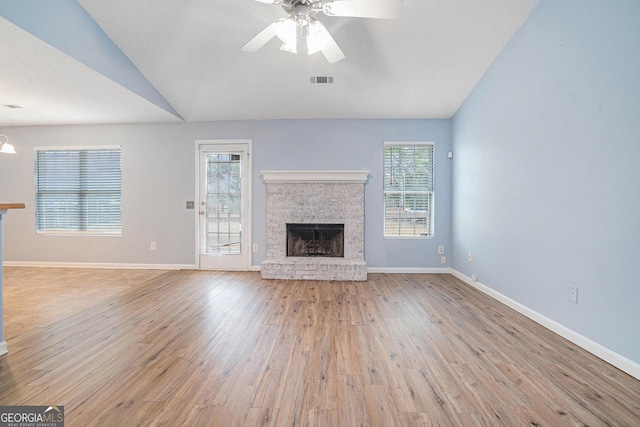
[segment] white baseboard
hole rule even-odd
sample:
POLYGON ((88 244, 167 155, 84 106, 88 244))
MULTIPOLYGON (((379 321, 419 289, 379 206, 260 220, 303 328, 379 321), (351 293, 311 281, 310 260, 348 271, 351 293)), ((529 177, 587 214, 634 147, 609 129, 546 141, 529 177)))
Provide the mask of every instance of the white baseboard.
POLYGON ((400 274, 450 274, 452 269, 448 268, 414 268, 392 267, 369 267, 367 270, 368 273, 377 273, 400 274))
POLYGON ((6 354, 8 351, 7 345, 6 341, 2 341, 1 343, 0 341, 0 355, 6 354))
POLYGON ((32 267, 55 268, 83 268, 106 269, 133 269, 138 270, 142 269, 147 270, 171 270, 196 269, 196 266, 192 264, 144 264, 122 263, 99 263, 55 262, 34 262, 12 261, 4 261, 4 266, 11 267, 32 267))
POLYGON ((630 375, 640 380, 640 364, 633 361, 596 342, 549 318, 531 309, 479 282, 475 282, 469 277, 453 269, 450 273, 464 282, 516 311, 575 344, 596 356, 630 375))

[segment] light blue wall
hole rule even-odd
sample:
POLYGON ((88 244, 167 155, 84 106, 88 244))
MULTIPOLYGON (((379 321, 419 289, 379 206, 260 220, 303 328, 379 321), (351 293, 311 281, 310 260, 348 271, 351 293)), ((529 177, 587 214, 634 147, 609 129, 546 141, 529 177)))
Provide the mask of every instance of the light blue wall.
POLYGON ((469 276, 477 274, 479 282, 640 364, 640 281, 636 270, 640 262, 640 226, 640 189, 640 2, 633 0, 542 0, 453 119, 454 170, 453 175, 453 268, 469 276), (579 287, 578 305, 568 301, 568 285, 579 287), (468 252, 473 251, 473 262, 467 262, 468 252))
POLYGON ((451 164, 446 155, 451 149, 451 122, 447 120, 282 120, 160 124, 73 126, 47 126, 0 128, 0 133, 7 134, 19 152, 16 156, 0 155, 0 201, 26 202, 27 209, 7 219, 5 229, 5 259, 10 261, 45 262, 160 264, 193 264, 195 260, 195 211, 185 209, 185 201, 195 199, 195 140, 253 139, 252 226, 253 243, 258 243, 260 251, 253 255, 252 264, 257 265, 266 257, 266 189, 260 170, 370 170, 370 176, 365 186, 365 259, 370 267, 437 268, 450 266, 441 264, 436 246, 443 245, 449 250, 451 234, 451 164), (36 236, 34 230, 33 146, 108 145, 121 144, 123 152, 123 236, 118 238, 36 236), (436 198, 435 239, 399 240, 383 238, 382 156, 384 141, 436 141, 436 198), (153 252, 148 249, 151 241, 157 242, 157 250, 153 252))

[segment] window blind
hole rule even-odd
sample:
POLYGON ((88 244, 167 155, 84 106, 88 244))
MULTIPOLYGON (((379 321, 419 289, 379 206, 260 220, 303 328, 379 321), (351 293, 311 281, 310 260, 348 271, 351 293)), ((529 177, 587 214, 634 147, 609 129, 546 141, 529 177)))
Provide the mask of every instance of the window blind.
POLYGON ((434 187, 433 172, 433 156, 434 154, 433 145, 387 145, 385 148, 385 179, 384 183, 385 191, 406 191, 410 190, 429 191, 433 191, 434 187))
POLYGON ((434 163, 434 144, 429 144, 385 144, 384 161, 385 236, 433 236, 434 163))
POLYGON ((36 221, 36 231, 42 233, 50 232, 121 235, 121 148, 109 148, 107 149, 37 149, 35 153, 36 221))

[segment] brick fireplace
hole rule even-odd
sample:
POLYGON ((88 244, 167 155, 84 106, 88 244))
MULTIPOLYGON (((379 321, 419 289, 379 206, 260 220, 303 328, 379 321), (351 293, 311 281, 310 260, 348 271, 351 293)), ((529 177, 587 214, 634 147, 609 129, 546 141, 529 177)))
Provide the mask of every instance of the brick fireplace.
POLYGON ((266 279, 361 281, 367 280, 367 267, 364 258, 364 184, 368 176, 368 171, 262 171, 263 177, 267 186, 267 257, 261 264, 261 276, 266 279), (287 224, 307 224, 316 226, 326 224, 339 224, 344 226, 343 256, 287 256, 287 224))

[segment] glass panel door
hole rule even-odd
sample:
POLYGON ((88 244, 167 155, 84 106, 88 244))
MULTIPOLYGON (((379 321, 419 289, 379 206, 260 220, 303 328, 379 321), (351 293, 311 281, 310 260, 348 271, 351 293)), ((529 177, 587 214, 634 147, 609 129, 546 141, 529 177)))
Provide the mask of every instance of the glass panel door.
POLYGON ((248 149, 247 144, 226 144, 224 145, 204 145, 200 147, 200 243, 200 269, 211 269, 246 270, 250 267, 247 230, 248 199, 247 195, 248 149))
POLYGON ((239 254, 242 249, 241 238, 242 229, 241 222, 242 211, 241 206, 241 155, 232 153, 209 153, 206 155, 207 171, 206 218, 206 254, 239 254))

